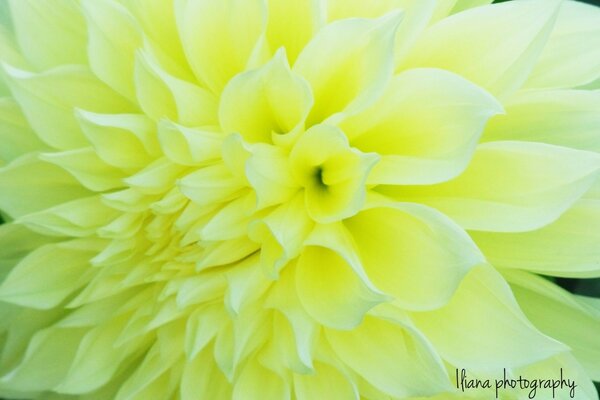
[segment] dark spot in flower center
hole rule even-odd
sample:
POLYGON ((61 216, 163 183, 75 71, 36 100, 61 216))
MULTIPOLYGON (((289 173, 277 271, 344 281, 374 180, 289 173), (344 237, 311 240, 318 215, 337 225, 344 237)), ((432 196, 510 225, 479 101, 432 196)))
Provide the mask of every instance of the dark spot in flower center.
POLYGON ((326 190, 328 189, 328 185, 323 181, 323 167, 321 166, 317 166, 319 167, 316 167, 314 172, 314 176, 317 186, 321 189, 326 190))

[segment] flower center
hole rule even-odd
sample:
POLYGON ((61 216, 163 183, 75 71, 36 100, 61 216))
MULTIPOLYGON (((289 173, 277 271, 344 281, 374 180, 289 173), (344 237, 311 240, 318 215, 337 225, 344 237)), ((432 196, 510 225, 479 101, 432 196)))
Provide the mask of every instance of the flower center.
POLYGON ((324 182, 323 177, 324 170, 322 165, 315 168, 314 177, 314 179, 316 183, 315 187, 320 188, 325 191, 328 189, 328 185, 324 182))

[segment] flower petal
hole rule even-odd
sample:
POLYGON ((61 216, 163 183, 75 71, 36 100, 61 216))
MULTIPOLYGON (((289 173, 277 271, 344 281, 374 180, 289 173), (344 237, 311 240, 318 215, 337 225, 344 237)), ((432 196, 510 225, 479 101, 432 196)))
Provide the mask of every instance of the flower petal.
POLYGON ((58 305, 69 295, 87 283, 96 272, 90 268, 90 260, 106 242, 100 239, 79 239, 62 243, 45 245, 35 250, 22 260, 9 274, 0 286, 0 300, 28 307, 42 309, 49 309, 58 305), (37 279, 30 279, 33 275, 37 279))
POLYGON ((142 34, 139 24, 127 9, 121 4, 114 0, 81 0, 82 5, 87 22, 89 39, 88 46, 88 54, 90 66, 95 75, 120 94, 131 100, 135 99, 135 91, 133 78, 135 50, 142 45, 142 34))
MULTIPOLYGON (((558 380, 562 379, 565 382, 560 390, 556 390, 555 398, 561 400, 567 400, 576 398, 583 400, 598 400, 598 392, 586 371, 572 355, 568 353, 564 353, 548 360, 516 370, 514 374, 526 377, 543 377, 547 380, 551 379, 558 380), (574 385, 572 390, 567 384, 574 385)), ((549 388, 542 388, 538 386, 537 395, 551 396, 549 388)))
POLYGON ((79 237, 92 236, 98 229, 114 220, 119 214, 119 212, 109 207, 103 203, 100 196, 93 196, 64 203, 51 208, 21 217, 18 221, 33 230, 51 236, 64 236, 79 237))
POLYGON ((176 2, 177 9, 177 20, 186 56, 196 77, 207 87, 216 94, 220 93, 231 78, 235 75, 245 70, 253 52, 265 30, 267 9, 265 0, 228 0, 224 1, 200 0, 182 0, 176 2))
POLYGON ((122 179, 127 175, 123 171, 108 164, 103 161, 92 147, 60 152, 50 152, 40 154, 40 159, 61 167, 72 175, 86 188, 90 190, 100 192, 108 190, 121 188, 125 185, 122 179))
POLYGON ((567 88, 580 86, 596 81, 600 76, 600 10, 597 6, 574 1, 566 1, 562 5, 553 31, 540 58, 524 86, 528 88, 567 88))
POLYGON ((128 315, 125 315, 97 326, 90 330, 82 339, 67 376, 55 390, 60 393, 77 394, 88 393, 101 387, 114 378, 119 368, 125 360, 141 355, 148 348, 148 339, 135 341, 126 346, 115 347, 114 343, 126 324, 128 315))
POLYGON ((282 378, 274 372, 267 369, 256 361, 250 360, 245 367, 236 381, 232 397, 232 400, 254 400, 273 399, 290 400, 290 387, 282 378))
POLYGON ((58 239, 39 234, 30 230, 21 224, 11 223, 5 223, 0 226, 0 283, 4 280, 6 275, 31 251, 43 245, 57 241, 58 239))
POLYGON ((252 147, 252 153, 246 163, 245 170, 246 176, 251 186, 254 190, 256 194, 256 205, 257 209, 262 209, 274 205, 283 203, 290 200, 299 189, 293 178, 288 159, 289 157, 285 150, 278 146, 274 146, 265 144, 258 144, 252 147))
POLYGON ((138 20, 143 31, 146 39, 144 44, 155 56, 161 60, 161 64, 168 68, 167 71, 180 78, 189 80, 194 78, 187 61, 179 35, 177 23, 175 14, 176 10, 175 3, 178 0, 128 0, 123 3, 138 20))
POLYGON ((450 384, 443 366, 440 360, 423 337, 412 327, 403 325, 393 320, 376 318, 368 316, 359 326, 350 331, 336 331, 327 329, 325 333, 328 341, 338 357, 346 364, 379 390, 390 396, 401 398, 408 398, 414 396, 426 396, 450 389, 450 384))
POLYGON ((412 313, 411 317, 417 326, 432 343, 441 356, 450 363, 477 372, 493 372, 499 369, 519 367, 548 358, 568 349, 566 346, 542 334, 534 328, 519 308, 508 286, 499 274, 490 267, 482 267, 473 270, 465 279, 448 305, 438 310, 421 313, 412 313))
POLYGON ((132 107, 126 100, 117 94, 91 74, 87 67, 79 66, 61 66, 43 73, 30 73, 4 65, 8 84, 15 99, 19 104, 34 131, 39 135, 40 139, 53 147, 61 149, 72 149, 87 145, 75 118, 74 108, 78 107, 89 111, 101 113, 118 113, 131 111, 132 107), (94 96, 88 95, 94 92, 94 96))
POLYGON ((277 279, 280 271, 287 262, 297 257, 305 240, 314 226, 313 222, 306 213, 303 196, 299 193, 286 203, 281 205, 267 216, 249 226, 249 237, 255 241, 261 243, 260 264, 266 276, 277 279))
POLYGON ((404 201, 413 201, 423 203, 438 209, 455 220, 466 229, 502 232, 519 232, 537 229, 554 221, 591 187, 600 170, 600 156, 594 153, 537 143, 521 142, 493 142, 479 145, 472 161, 466 171, 456 179, 445 183, 423 187, 414 186, 408 187, 384 188, 382 191, 404 201))
POLYGON ((539 142, 569 147, 584 150, 588 150, 600 152, 600 90, 593 91, 583 90, 529 90, 517 93, 504 103, 506 111, 505 115, 497 116, 490 121, 484 133, 483 141, 512 140, 539 142))
POLYGON ((211 351, 205 350, 198 355, 192 362, 186 364, 182 377, 181 386, 181 400, 197 400, 199 392, 211 399, 232 399, 231 385, 216 366, 211 351))
POLYGON ((148 116, 157 121, 163 118, 168 118, 187 126, 200 126, 217 124, 217 99, 208 91, 194 84, 175 77, 163 70, 156 59, 151 56, 149 52, 137 51, 136 55, 134 72, 136 95, 141 108, 148 116))
POLYGON ((600 337, 596 334, 600 329, 600 314, 597 309, 591 309, 589 305, 579 301, 578 297, 574 296, 551 282, 536 275, 514 271, 503 271, 521 308, 530 321, 539 329, 546 334, 564 343, 570 347, 573 355, 583 366, 590 377, 596 380, 600 380, 600 366, 597 361, 600 356, 600 337))
POLYGON ((333 222, 356 214, 363 206, 366 196, 366 181, 371 170, 380 158, 374 153, 363 153, 349 146, 347 138, 339 128, 326 125, 318 125, 311 128, 298 139, 289 157, 292 172, 296 182, 304 187, 306 206, 309 215, 316 221, 323 223, 333 222))
POLYGON ((3 98, 0 101, 0 140, 3 144, 0 148, 0 161, 7 163, 15 159, 24 154, 38 150, 45 150, 48 148, 36 135, 29 126, 19 107, 13 99, 3 98))
POLYGON ((325 23, 325 8, 323 5, 323 0, 268 0, 269 12, 269 16, 267 30, 267 38, 272 49, 284 48, 289 60, 293 64, 299 54, 305 46, 325 23))
POLYGON ((536 0, 532 1, 517 1, 474 8, 446 18, 429 28, 416 43, 404 66, 405 68, 424 67, 435 67, 450 70, 481 86, 500 98, 505 97, 516 90, 523 84, 533 67, 551 31, 558 8, 559 1, 536 0))
POLYGON ((85 136, 95 149, 101 159, 111 165, 131 171, 135 170, 147 165, 154 159, 159 147, 154 131, 155 127, 151 120, 140 114, 100 114, 78 110, 77 115, 80 124, 85 136))
POLYGON ((492 115, 502 112, 502 108, 492 96, 478 87, 458 76, 442 70, 430 69, 416 69, 404 72, 394 77, 383 96, 369 108, 360 113, 341 122, 340 126, 348 136, 352 145, 366 152, 376 152, 383 156, 369 177, 369 184, 433 184, 453 178, 466 168, 485 124, 492 115))
POLYGON ((492 0, 454 0, 455 4, 453 8, 452 9, 452 13, 457 13, 471 8, 478 7, 492 3, 492 0))
POLYGON ((196 203, 199 207, 219 204, 237 197, 235 195, 241 191, 243 187, 239 179, 232 175, 230 171, 223 165, 216 164, 208 167, 203 168, 191 173, 178 181, 178 185, 184 195, 196 203))
POLYGON ((396 302, 406 309, 417 310, 434 309, 447 303, 470 268, 485 262, 484 258, 465 232, 445 216, 432 209, 414 204, 389 203, 372 205, 354 217, 344 221, 356 244, 367 275, 379 289, 394 296, 396 302))
POLYGON ((319 398, 325 398, 329 400, 360 400, 360 396, 356 387, 350 378, 337 369, 329 365, 322 363, 316 363, 315 368, 316 372, 311 375, 306 375, 294 374, 294 389, 297 400, 313 400, 319 398))
POLYGON ((288 353, 288 359, 283 361, 293 362, 296 371, 300 371, 309 372, 313 370, 313 354, 320 329, 320 325, 307 313, 298 296, 295 274, 294 262, 282 270, 279 279, 272 286, 265 303, 265 308, 271 308, 276 310, 286 317, 293 333, 293 339, 296 354, 288 353))
POLYGON ((396 30, 400 22, 400 13, 394 12, 375 20, 361 19, 349 19, 332 23, 323 28, 303 50, 294 65, 293 70, 303 76, 311 84, 315 102, 307 121, 307 125, 313 125, 342 112, 350 115, 369 105, 380 95, 392 72, 393 66, 393 47, 396 30))
POLYGON ((298 128, 303 128, 305 119, 313 103, 310 86, 303 78, 290 70, 284 51, 280 50, 271 61, 260 68, 237 75, 227 85, 221 97, 219 114, 222 128, 227 133, 240 133, 249 143, 260 142, 270 142, 272 135, 284 135, 298 128))
POLYGON ((83 64, 87 63, 86 46, 87 40, 85 22, 78 3, 70 0, 61 0, 50 2, 42 2, 34 0, 11 0, 9 4, 12 17, 11 21, 15 24, 16 38, 22 52, 33 65, 42 70, 65 64, 83 64))
POLYGON ((470 234, 491 263, 498 267, 527 270, 550 276, 579 277, 600 277, 600 233, 597 228, 600 224, 600 200, 583 200, 578 202, 553 223, 535 231, 519 233, 474 232, 470 234))
MULTIPOLYGON (((422 31, 428 24, 433 15, 435 10, 440 7, 439 3, 448 3, 448 1, 436 0, 381 0, 368 2, 360 0, 326 0, 328 10, 328 20, 333 21, 341 19, 354 18, 375 18, 380 17, 394 10, 401 9, 403 13, 402 20, 397 30, 395 37, 395 64, 398 65, 406 56, 408 52, 422 31)), ((449 3, 447 7, 452 7, 449 3)), ((456 0, 449 0, 453 2, 456 0)))
POLYGON ((8 165, 0 169, 0 192, 4 193, 0 198, 0 208, 14 218, 27 214, 38 211, 75 199, 88 196, 90 192, 81 186, 74 178, 61 168, 49 163, 40 160, 36 154, 29 154, 19 158, 8 165))
POLYGON ((312 246, 304 248, 300 255, 296 268, 296 284, 300 300, 307 312, 321 324, 338 329, 352 329, 359 325, 367 311, 381 302, 384 297, 370 290, 354 272, 342 256, 330 249, 323 247, 312 246))
POLYGON ((182 165, 197 165, 218 160, 221 155, 221 150, 223 142, 223 134, 208 130, 195 128, 187 128, 166 120, 160 122, 158 130, 158 138, 163 152, 172 162, 182 165))
POLYGON ((30 340, 23 357, 14 369, 0 379, 0 387, 7 384, 10 389, 27 392, 42 391, 49 391, 56 387, 67 374, 77 350, 78 344, 88 329, 78 328, 64 328, 50 327, 38 331, 30 340), (53 368, 48 368, 49 363, 52 363, 53 368))

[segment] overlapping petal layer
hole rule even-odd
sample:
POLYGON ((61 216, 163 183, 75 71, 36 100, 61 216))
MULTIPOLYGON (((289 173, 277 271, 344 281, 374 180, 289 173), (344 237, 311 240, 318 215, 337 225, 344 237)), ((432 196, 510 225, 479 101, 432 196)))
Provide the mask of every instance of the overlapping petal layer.
MULTIPOLYGON (((468 368, 475 376, 491 376, 506 368, 510 374, 552 375, 561 368, 578 382, 577 399, 596 399, 590 378, 599 379, 598 306, 595 300, 572 296, 533 273, 570 277, 598 277, 600 134, 598 99, 598 9, 570 1, 527 0, 491 6, 488 0, 386 0, 373 2, 341 0, 10 0, 10 24, 0 30, 0 212, 6 223, 0 227, 0 396, 39 399, 183 399, 351 399, 460 398, 453 385, 454 368, 468 368), (559 316, 570 323, 553 324, 559 316)), ((474 398, 486 398, 491 393, 473 391, 474 398)))

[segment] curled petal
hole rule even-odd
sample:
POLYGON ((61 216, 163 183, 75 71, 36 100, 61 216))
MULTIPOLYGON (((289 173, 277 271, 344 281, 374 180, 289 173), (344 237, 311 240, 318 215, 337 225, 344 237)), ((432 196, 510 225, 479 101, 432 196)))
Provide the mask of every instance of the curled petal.
POLYGON ((15 304, 42 309, 49 309, 58 305, 76 290, 89 282, 96 272, 90 268, 90 260, 105 243, 102 239, 78 239, 67 242, 42 246, 31 253, 20 262, 10 273, 0 286, 0 299, 15 304), (29 279, 34 274, 38 279, 29 279))
POLYGON ((250 0, 246 1, 234 0, 219 1, 205 0, 181 0, 176 2, 177 12, 177 20, 185 53, 192 69, 197 78, 208 88, 215 93, 220 93, 231 78, 237 74, 244 71, 266 28, 266 14, 267 10, 265 0, 250 0), (219 60, 218 64, 213 60, 219 60))
POLYGON ((11 99, 5 98, 0 100, 0 140, 4 144, 0 148, 0 161, 7 163, 27 153, 40 150, 47 150, 49 147, 40 140, 29 126, 17 103, 11 99))
POLYGON ((63 66, 41 73, 31 73, 4 65, 8 84, 17 102, 21 107, 26 118, 41 140, 53 147, 61 149, 72 149, 87 145, 78 125, 74 110, 77 107, 93 112, 102 113, 118 113, 132 111, 132 105, 91 74, 87 67, 81 66, 63 66), (95 96, 88 95, 95 92, 95 96))
POLYGON ((582 364, 589 376, 595 380, 600 379, 600 367, 597 362, 600 352, 600 338, 596 335, 590 333, 600 330, 600 310, 597 299, 589 298, 589 303, 586 298, 572 295, 552 282, 532 274, 514 271, 503 271, 520 306, 531 322, 541 331, 571 347, 574 357, 582 364), (562 321, 558 325, 556 321, 562 321))
POLYGON ((518 233, 472 232, 471 235, 479 247, 493 265, 506 268, 527 270, 550 276, 579 277, 600 277, 600 249, 598 245, 600 238, 600 233, 597 228, 600 224, 600 200, 584 199, 576 203, 557 220, 551 224, 540 229, 528 232, 518 233))
POLYGON ((401 18, 399 13, 394 12, 375 20, 363 19, 351 19, 335 22, 322 29, 302 51, 292 69, 303 76, 311 85, 315 102, 307 121, 308 125, 314 125, 342 112, 349 114, 355 113, 371 103, 380 95, 392 72, 393 66, 393 46, 395 34, 401 18))
POLYGON ((269 12, 269 19, 266 33, 271 49, 285 48, 289 60, 293 64, 298 55, 314 35, 325 23, 326 11, 322 0, 268 0, 269 12))
POLYGON ((543 90, 535 90, 521 91, 505 102, 506 115, 495 116, 486 127, 482 141, 515 140, 552 144, 583 150, 600 152, 600 90, 543 90))
POLYGON ((386 193, 405 200, 420 202, 438 209, 457 221, 464 228, 475 230, 503 232, 519 232, 537 229, 554 221, 588 190, 594 182, 600 170, 600 156, 594 153, 537 143, 508 142, 492 142, 479 145, 472 161, 464 173, 453 180, 441 184, 421 187, 413 186, 380 189, 386 193))
POLYGON ((336 355, 353 370, 378 389, 387 395, 402 398, 417 396, 426 396, 450 389, 450 384, 442 363, 425 339, 413 328, 393 320, 376 318, 368 316, 363 323, 351 331, 342 331, 326 330, 326 337, 336 355))
POLYGON ((8 165, 0 169, 0 190, 4 193, 11 193, 11 196, 0 196, 0 209, 13 217, 17 217, 41 210, 75 199, 87 196, 91 193, 63 169, 45 161, 41 161, 37 155, 29 154, 19 158, 8 165))
POLYGON ((368 181, 373 184, 431 184, 451 179, 463 171, 469 162, 488 118, 503 111, 501 105, 488 93, 457 75, 442 70, 430 69, 414 69, 402 73, 394 77, 383 96, 369 108, 360 113, 341 122, 340 126, 348 136, 352 145, 366 152, 376 152, 382 156, 381 160, 375 167, 368 181))
POLYGON ((464 277, 472 267, 483 264, 485 260, 477 248, 464 231, 446 217, 432 209, 414 204, 387 203, 389 204, 371 205, 357 215, 343 222, 353 238, 368 276, 379 289, 393 296, 396 302, 406 309, 417 310, 434 309, 447 303, 454 293, 464 277))
POLYGON ((424 333, 442 357, 453 365, 462 366, 474 372, 490 372, 505 368, 519 367, 539 361, 558 354, 568 349, 565 345, 543 334, 534 328, 518 306, 508 286, 498 273, 489 267, 482 267, 473 270, 465 279, 456 293, 447 305, 438 310, 420 313, 412 313, 411 317, 418 329, 424 333))
POLYGON ((143 111, 149 116, 155 120, 166 118, 176 121, 186 126, 202 126, 215 124, 217 120, 217 99, 208 91, 192 83, 177 78, 164 71, 157 61, 148 52, 138 51, 136 55, 135 66, 135 88, 138 101, 143 111))
POLYGON ((135 50, 141 46, 143 41, 142 33, 139 24, 129 11, 121 4, 114 0, 83 0, 82 4, 88 27, 88 34, 89 38, 88 49, 89 62, 92 70, 99 78, 116 91, 128 99, 135 99, 135 92, 133 74, 134 70, 135 50))
POLYGON ((526 80, 542 50, 553 27, 560 1, 535 0, 523 2, 517 1, 474 8, 443 19, 426 30, 415 46, 404 65, 405 68, 424 67, 435 67, 450 70, 481 86, 500 98, 506 97, 518 89, 526 80), (517 25, 522 29, 512 29, 517 25))
POLYGON ((540 58, 524 86, 528 88, 567 88, 581 86, 596 81, 600 76, 600 10, 595 6, 573 1, 567 1, 562 3, 555 26, 542 53, 540 58))
POLYGON ((272 137, 285 136, 293 131, 304 128, 304 122, 313 103, 312 95, 310 87, 304 79, 290 70, 284 51, 280 50, 271 61, 259 69, 246 72, 234 77, 227 85, 221 97, 219 115, 222 128, 229 133, 240 133, 249 143, 260 142, 270 142, 272 137))
POLYGON ((83 17, 78 3, 70 0, 61 0, 50 2, 42 2, 34 0, 10 0, 10 9, 15 27, 17 41, 22 52, 33 65, 43 70, 66 64, 85 64, 87 60, 86 47, 87 42, 85 21, 83 17))

